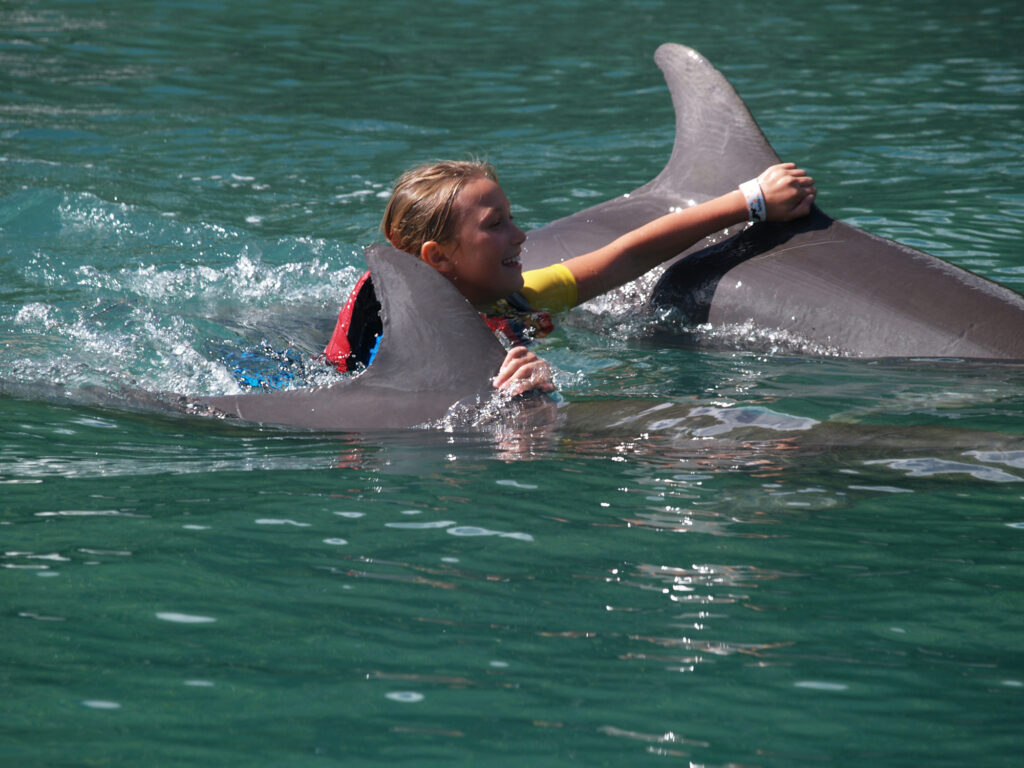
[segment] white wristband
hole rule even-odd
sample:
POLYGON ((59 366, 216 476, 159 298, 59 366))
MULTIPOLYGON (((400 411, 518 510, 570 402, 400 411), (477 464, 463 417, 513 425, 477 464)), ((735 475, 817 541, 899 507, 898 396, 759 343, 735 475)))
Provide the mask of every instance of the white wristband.
POLYGON ((762 222, 767 220, 766 209, 766 202, 762 191, 756 178, 740 184, 739 188, 743 194, 746 200, 748 211, 748 221, 752 223, 757 222, 762 222))

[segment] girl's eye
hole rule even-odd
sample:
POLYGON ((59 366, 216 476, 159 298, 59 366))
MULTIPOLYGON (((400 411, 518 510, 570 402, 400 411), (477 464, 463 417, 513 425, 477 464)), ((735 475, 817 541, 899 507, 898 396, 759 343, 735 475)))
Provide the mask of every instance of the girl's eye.
POLYGON ((488 228, 498 228, 506 221, 513 222, 515 217, 511 213, 505 214, 500 214, 496 213, 491 219, 485 219, 485 226, 488 228))

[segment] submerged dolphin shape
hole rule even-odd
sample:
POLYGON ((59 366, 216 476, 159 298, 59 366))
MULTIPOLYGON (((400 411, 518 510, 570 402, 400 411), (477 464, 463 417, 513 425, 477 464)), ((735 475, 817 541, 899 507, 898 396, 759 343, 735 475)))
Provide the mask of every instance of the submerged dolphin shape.
MULTIPOLYGON (((791 223, 757 223, 730 237, 717 233, 674 258, 647 298, 650 304, 678 306, 690 322, 724 326, 750 323, 759 329, 781 329, 811 346, 851 357, 941 357, 1024 360, 1024 297, 1014 291, 940 259, 836 221, 815 206, 810 216, 791 223)), ((687 207, 726 193, 780 160, 737 93, 724 76, 692 48, 666 43, 654 55, 670 90, 676 117, 675 143, 668 164, 655 179, 632 192, 554 222, 529 234, 522 251, 524 268, 537 268, 601 247, 617 237, 677 207, 687 207)))
POLYGON ((325 387, 247 394, 188 398, 189 410, 196 413, 236 417, 245 421, 323 430, 356 430, 405 428, 443 419, 457 403, 484 403, 495 394, 490 382, 505 357, 504 348, 465 298, 439 273, 416 258, 383 244, 367 248, 366 258, 380 305, 383 328, 380 348, 371 366, 360 374, 325 387))

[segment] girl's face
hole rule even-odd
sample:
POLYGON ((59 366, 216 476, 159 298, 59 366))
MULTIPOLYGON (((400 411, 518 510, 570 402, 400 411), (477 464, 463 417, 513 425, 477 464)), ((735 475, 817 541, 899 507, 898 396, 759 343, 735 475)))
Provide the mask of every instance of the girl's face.
POLYGON ((455 225, 452 241, 441 246, 447 259, 447 266, 438 268, 473 305, 490 303, 518 291, 523 287, 522 270, 519 258, 521 246, 526 237, 522 230, 513 222, 508 199, 497 183, 486 177, 479 177, 466 182, 456 198, 453 210, 455 225))

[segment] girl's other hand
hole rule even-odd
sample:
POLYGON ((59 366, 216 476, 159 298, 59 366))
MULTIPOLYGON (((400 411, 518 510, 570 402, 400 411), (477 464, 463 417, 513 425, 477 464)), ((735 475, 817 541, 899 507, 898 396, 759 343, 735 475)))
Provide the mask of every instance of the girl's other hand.
POLYGON ((757 179, 765 199, 767 217, 768 221, 789 221, 809 214, 817 192, 812 178, 802 169, 797 168, 794 163, 783 163, 768 168, 757 179))
POLYGON ((551 380, 550 368, 546 362, 524 347, 518 346, 508 351, 496 377, 491 381, 494 387, 510 395, 518 395, 531 390, 539 390, 545 392, 553 391, 555 387, 551 380))

